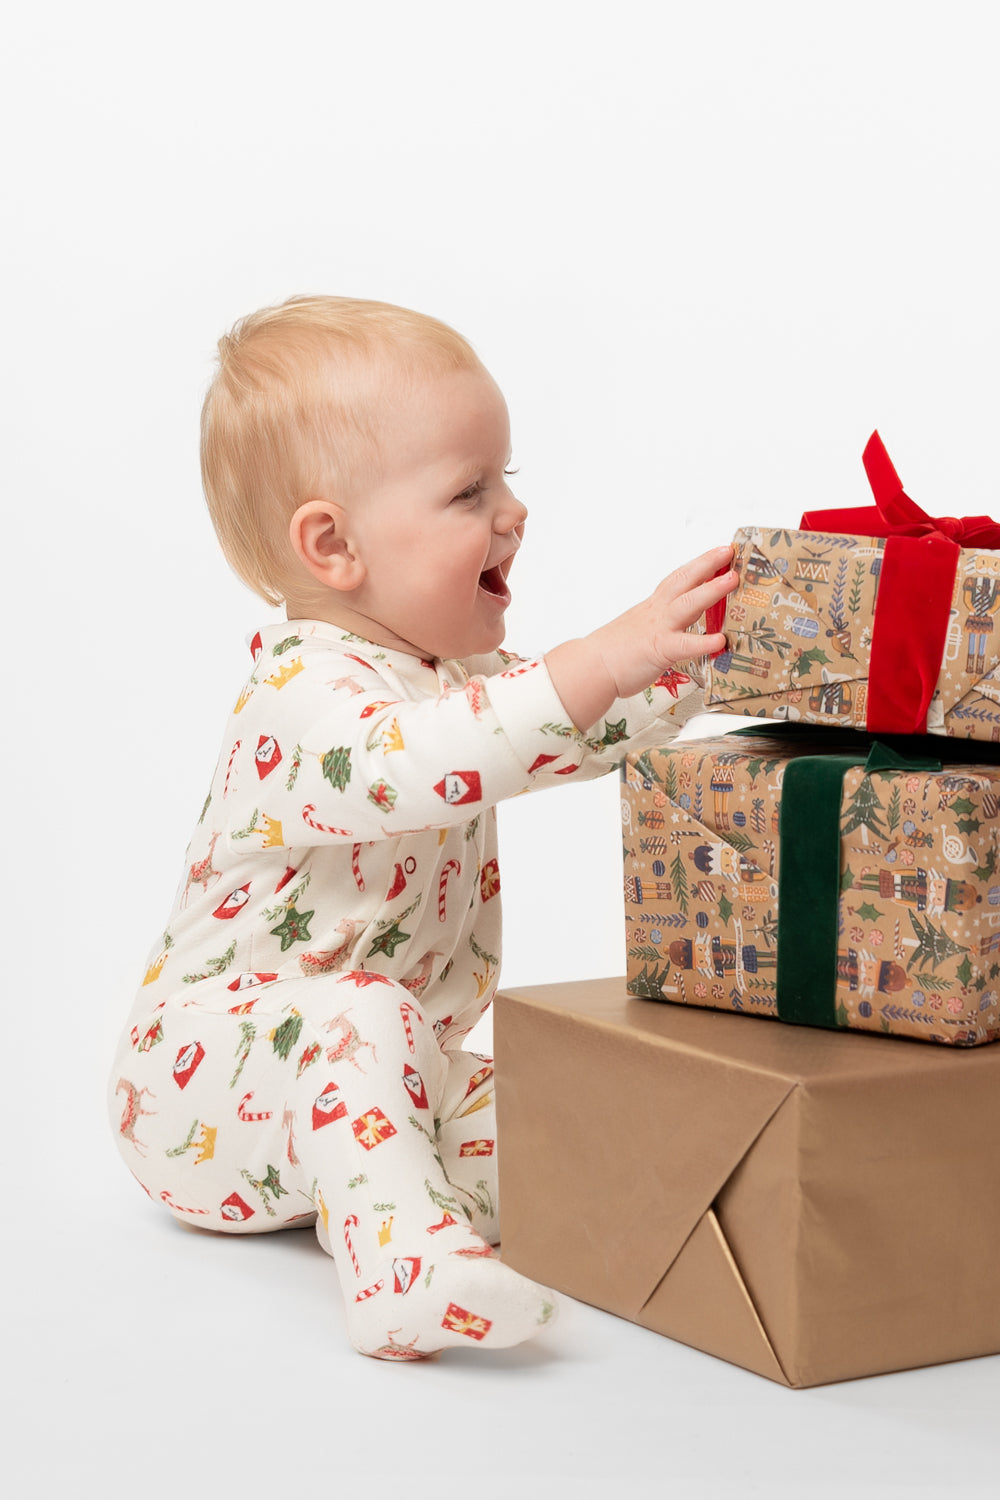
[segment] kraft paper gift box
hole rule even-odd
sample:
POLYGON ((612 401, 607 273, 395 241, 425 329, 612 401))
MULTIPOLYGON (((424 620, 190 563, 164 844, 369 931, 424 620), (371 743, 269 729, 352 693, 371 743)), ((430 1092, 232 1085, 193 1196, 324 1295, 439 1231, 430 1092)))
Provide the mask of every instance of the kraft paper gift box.
POLYGON ((958 1051, 856 1034, 748 1023, 730 1014, 650 1004, 628 997, 623 978, 516 989, 496 996, 494 1025, 503 1259, 518 1271, 567 1294, 789 1386, 809 1386, 1000 1351, 1000 1307, 996 1271, 1000 1226, 1000 1048, 958 1051))
MULTIPOLYGON (((826 1027, 873 1031, 966 1047, 1000 1037, 1000 764, 969 765, 969 745, 940 739, 870 741, 856 734, 821 735, 781 726, 685 743, 627 758, 623 768, 622 805, 628 988, 633 995, 826 1027)), ((982 745, 978 755, 1000 759, 996 747, 982 745)))
POLYGON ((865 449, 864 460, 877 503, 875 507, 807 512, 798 531, 754 526, 740 530, 733 541, 740 586, 709 613, 708 630, 725 630, 728 648, 708 664, 705 705, 743 714, 892 733, 928 733, 981 740, 1000 740, 1000 527, 988 517, 931 519, 908 497, 876 432, 865 449))

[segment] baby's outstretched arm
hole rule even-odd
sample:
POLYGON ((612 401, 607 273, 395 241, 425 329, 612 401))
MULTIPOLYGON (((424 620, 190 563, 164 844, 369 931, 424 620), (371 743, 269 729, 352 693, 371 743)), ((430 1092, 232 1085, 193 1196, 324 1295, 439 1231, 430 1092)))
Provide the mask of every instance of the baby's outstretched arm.
POLYGON ((739 577, 733 569, 714 577, 733 558, 731 545, 710 550, 666 577, 650 597, 585 637, 565 642, 545 654, 550 677, 569 717, 581 732, 598 721, 616 699, 642 692, 673 664, 723 650, 726 641, 722 632, 695 636, 685 633, 711 605, 727 595, 736 585, 739 577))

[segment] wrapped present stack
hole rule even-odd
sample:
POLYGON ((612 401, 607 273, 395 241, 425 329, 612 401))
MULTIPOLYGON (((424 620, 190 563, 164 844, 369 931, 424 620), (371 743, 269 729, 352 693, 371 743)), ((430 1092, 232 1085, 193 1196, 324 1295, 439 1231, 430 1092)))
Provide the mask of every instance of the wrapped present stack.
POLYGON ((1000 624, 1000 527, 986 517, 930 519, 907 497, 876 433, 864 453, 875 507, 806 513, 798 531, 748 526, 734 540, 740 584, 707 624, 728 638, 706 677, 705 708, 747 716, 747 729, 630 756, 622 770, 627 977, 498 994, 495 1017, 504 1260, 540 1281, 792 1387, 1000 1352, 1000 1312, 992 1268, 1000 1221, 995 1142, 1000 1131, 1000 1049, 985 1045, 1000 1037, 1000 624))
POLYGON ((873 508, 807 513, 798 532, 751 526, 736 534, 735 563, 741 581, 708 625, 726 632, 728 648, 709 664, 705 707, 783 721, 775 728, 649 752, 626 763, 623 796, 628 988, 636 996, 727 1009, 823 1027, 867 1030, 969 1047, 1000 1037, 1000 686, 1000 527, 987 518, 931 520, 908 498, 876 433, 863 455, 877 503, 873 508))

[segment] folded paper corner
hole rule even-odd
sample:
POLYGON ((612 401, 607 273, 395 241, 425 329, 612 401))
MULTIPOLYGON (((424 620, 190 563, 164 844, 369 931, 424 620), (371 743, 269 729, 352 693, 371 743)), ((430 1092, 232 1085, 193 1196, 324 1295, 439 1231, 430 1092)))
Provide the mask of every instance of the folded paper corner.
POLYGON ((702 1216, 674 1260, 634 1319, 642 1326, 789 1387, 797 1384, 784 1369, 714 1211, 711 1207, 702 1216))

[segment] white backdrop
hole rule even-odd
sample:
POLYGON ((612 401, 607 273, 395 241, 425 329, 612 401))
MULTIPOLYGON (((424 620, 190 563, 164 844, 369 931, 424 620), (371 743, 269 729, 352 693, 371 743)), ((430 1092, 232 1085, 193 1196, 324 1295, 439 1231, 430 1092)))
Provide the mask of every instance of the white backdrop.
MULTIPOLYGON (((230 702, 247 666, 243 638, 270 615, 226 570, 203 511, 197 465, 197 417, 216 337, 241 313, 299 292, 336 292, 403 302, 449 320, 469 336, 508 395, 529 532, 513 577, 508 644, 529 653, 595 626, 646 593, 666 570, 747 522, 793 524, 805 505, 868 503, 860 450, 877 425, 913 497, 936 513, 997 512, 998 170, 997 7, 988 0, 712 0, 422 0, 175 1, 170 5, 49 0, 5 19, 0 104, 4 134, 3 381, 8 693, 16 702, 4 796, 8 1012, 19 1028, 17 1079, 4 1102, 58 1177, 64 1112, 38 1103, 39 1073, 23 1049, 44 1015, 44 1054, 74 1076, 90 1184, 121 1175, 103 1132, 102 1072, 148 946, 163 925, 230 702), (196 642, 205 671, 188 666, 196 642)), ((502 812, 507 984, 621 972, 624 962, 616 785, 610 780, 509 804, 502 812)))

